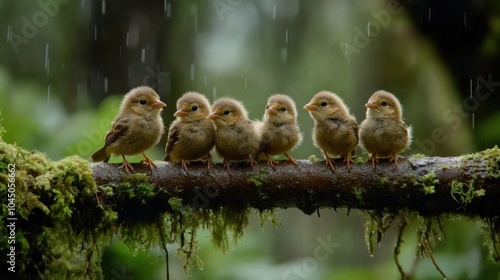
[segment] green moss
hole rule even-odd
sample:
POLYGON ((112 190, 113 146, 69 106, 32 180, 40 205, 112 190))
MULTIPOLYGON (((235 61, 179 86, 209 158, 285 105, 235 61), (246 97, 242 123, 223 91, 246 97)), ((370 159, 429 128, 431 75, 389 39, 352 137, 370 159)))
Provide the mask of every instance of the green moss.
POLYGON ((356 187, 355 187, 353 191, 354 194, 357 200, 359 201, 360 205, 363 205, 363 196, 364 190, 362 188, 356 187))
POLYGON ((252 184, 258 188, 260 189, 267 180, 268 172, 269 171, 265 168, 261 168, 257 174, 252 174, 247 180, 247 182, 252 184))
POLYGON ((355 164, 363 164, 367 161, 363 158, 364 157, 358 156, 351 158, 354 160, 355 164))
POLYGON ((374 256, 375 246, 379 246, 383 237, 385 233, 389 228, 394 219, 399 216, 399 212, 393 213, 383 211, 373 210, 363 210, 361 211, 367 219, 367 221, 365 224, 365 241, 369 252, 371 256, 374 256))
POLYGON ((435 186, 440 183, 439 182, 434 172, 430 172, 425 175, 424 175, 419 178, 417 183, 422 186, 422 191, 427 195, 435 193, 435 186))
POLYGON ((315 163, 319 160, 317 159, 316 155, 310 155, 308 159, 309 159, 310 162, 315 163))
POLYGON ((457 180, 453 180, 451 183, 451 194, 454 200, 461 204, 464 207, 470 203, 474 198, 483 196, 486 194, 484 189, 475 189, 475 180, 471 180, 468 184, 461 182, 457 180))
POLYGON ((380 178, 380 185, 383 186, 387 185, 389 182, 390 181, 388 177, 384 177, 380 178))
POLYGON ((483 151, 479 153, 486 161, 487 163, 487 169, 486 171, 488 176, 494 178, 500 178, 500 150, 497 145, 495 147, 483 151))
POLYGON ((411 159, 417 159, 424 158, 427 156, 424 154, 413 154, 408 157, 411 159))

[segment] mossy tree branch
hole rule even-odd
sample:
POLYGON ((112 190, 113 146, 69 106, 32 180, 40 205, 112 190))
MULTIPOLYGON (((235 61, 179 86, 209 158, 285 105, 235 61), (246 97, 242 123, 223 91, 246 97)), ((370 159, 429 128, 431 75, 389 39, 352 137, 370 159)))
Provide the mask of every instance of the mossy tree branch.
POLYGON ((396 170, 386 160, 381 160, 376 170, 361 160, 348 171, 339 160, 334 173, 322 162, 299 161, 299 167, 281 161, 275 172, 263 162, 253 167, 234 164, 232 177, 228 175, 221 164, 215 164, 209 172, 202 164, 194 163, 189 166, 189 174, 184 173, 178 164, 157 162, 158 166, 151 174, 144 164, 134 164, 135 174, 126 174, 119 164, 89 163, 76 155, 53 163, 43 153, 27 151, 1 140, 0 147, 0 197, 6 198, 15 191, 15 197, 1 208, 0 215, 1 220, 13 219, 14 227, 0 227, 0 250, 15 253, 13 258, 4 253, 0 259, 3 264, 15 269, 13 274, 29 279, 101 279, 101 248, 112 242, 112 237, 117 236, 126 244, 136 250, 145 250, 151 246, 164 247, 175 242, 180 245, 175 253, 184 263, 186 271, 192 265, 200 267, 202 263, 197 254, 198 246, 196 234, 199 229, 209 229, 214 247, 226 251, 232 238, 235 242, 243 235, 252 209, 257 209, 263 222, 275 222, 274 209, 296 207, 311 215, 320 208, 344 207, 368 210, 365 238, 371 255, 375 244, 379 243, 385 231, 396 217, 405 225, 407 212, 417 212, 426 218, 419 236, 432 243, 434 229, 440 227, 439 217, 443 214, 455 214, 481 218, 487 224, 486 241, 496 261, 500 261, 499 246, 500 235, 499 224, 500 208, 496 206, 500 198, 500 151, 497 147, 475 154, 449 158, 429 157, 413 157, 401 159, 396 170), (15 236, 15 244, 7 243, 9 236, 15 236), (14 265, 7 263, 14 259, 14 265))
MULTIPOLYGON (((159 162, 157 167, 148 178, 149 182, 157 187, 157 194, 134 210, 155 211, 167 210, 166 202, 172 197, 181 197, 184 203, 199 208, 216 208, 222 206, 230 208, 242 208, 249 207, 258 209, 287 208, 295 207, 310 215, 320 208, 340 208, 393 211, 404 210, 416 211, 422 215, 437 215, 445 213, 484 217, 495 217, 500 215, 498 204, 500 200, 500 151, 497 147, 480 153, 458 157, 413 157, 400 159, 397 169, 393 170, 392 165, 386 160, 381 160, 374 171, 370 163, 353 164, 350 171, 338 160, 333 174, 323 162, 314 163, 300 159, 297 167, 283 160, 274 172, 263 162, 251 169, 249 165, 233 165, 232 177, 228 175, 222 164, 214 164, 210 172, 200 163, 194 163, 189 166, 189 174, 185 173, 178 164, 159 162)), ((91 165, 97 185, 119 184, 123 179, 124 173, 119 164, 109 164, 99 163, 91 165)), ((143 173, 150 172, 144 164, 135 164, 136 171, 143 173)))

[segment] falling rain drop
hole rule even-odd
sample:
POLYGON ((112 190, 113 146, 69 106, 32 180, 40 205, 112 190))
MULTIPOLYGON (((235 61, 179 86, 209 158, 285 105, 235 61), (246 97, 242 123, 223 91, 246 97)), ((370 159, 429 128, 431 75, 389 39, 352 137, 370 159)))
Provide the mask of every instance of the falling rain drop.
POLYGON ((167 3, 167 1, 165 0, 165 9, 167 18, 170 18, 171 16, 171 3, 167 3))
POLYGON ((467 28, 466 14, 466 12, 464 12, 464 28, 467 28))
POLYGON ((95 25, 95 31, 94 29, 95 33, 94 31, 95 35, 94 37, 96 41, 97 39, 97 25, 95 25))
POLYGON ((431 19, 431 8, 429 8, 429 13, 428 20, 430 23, 431 19))
POLYGON ((370 20, 367 25, 367 36, 370 37, 370 28, 371 30, 370 25, 370 20))
POLYGON ((145 50, 143 47, 142 51, 141 60, 143 64, 145 61, 145 50))
POLYGON ((7 27, 7 42, 9 42, 11 37, 12 27, 13 26, 9 24, 7 27))
POLYGON ((217 96, 217 89, 214 85, 212 93, 212 99, 215 100, 217 96))
POLYGON ((191 79, 193 82, 195 75, 195 71, 194 64, 191 64, 190 70, 191 74, 191 79))
POLYGON ((47 100, 47 104, 49 104, 50 100, 50 89, 51 89, 50 85, 48 85, 47 100))
POLYGON ((81 6, 83 9, 84 5, 84 0, 81 0, 81 6))
POLYGON ((104 92, 107 93, 108 91, 108 79, 106 76, 104 79, 104 92))
POLYGON ((103 0, 102 3, 101 7, 102 15, 105 15, 106 13, 106 2, 107 1, 103 0))
POLYGON ((288 42, 288 28, 286 28, 285 44, 289 43, 288 42))
POLYGON ((126 38, 126 47, 130 46, 129 45, 129 34, 127 31, 126 38))
POLYGON ((48 77, 50 73, 50 59, 47 59, 47 66, 46 71, 48 77))
POLYGON ((276 16, 276 5, 273 5, 273 20, 275 20, 276 16))
POLYGON ((247 89, 247 78, 245 78, 245 82, 244 86, 245 92, 247 89))
POLYGON ((48 67, 48 57, 49 49, 49 45, 47 42, 45 52, 45 64, 44 68, 47 69, 48 67))

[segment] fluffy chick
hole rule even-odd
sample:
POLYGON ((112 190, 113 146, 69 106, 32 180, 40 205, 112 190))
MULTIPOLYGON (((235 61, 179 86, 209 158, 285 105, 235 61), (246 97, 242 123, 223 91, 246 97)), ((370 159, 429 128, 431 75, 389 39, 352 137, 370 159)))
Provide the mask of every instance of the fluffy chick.
POLYGON ((115 118, 110 129, 105 136, 105 143, 103 147, 91 155, 91 160, 95 162, 103 161, 107 163, 111 155, 121 155, 123 159, 123 166, 127 173, 134 170, 125 157, 125 155, 133 155, 141 153, 144 157, 146 163, 151 171, 153 166, 157 167, 154 163, 144 152, 159 142, 164 130, 163 121, 160 113, 166 104, 161 101, 158 94, 152 89, 148 87, 142 86, 130 90, 124 97, 122 101, 119 113, 115 118))
POLYGON ((230 161, 241 161, 248 160, 252 167, 255 162, 255 157, 259 148, 260 140, 260 136, 253 122, 249 120, 247 112, 242 103, 231 98, 222 98, 214 101, 212 108, 212 112, 207 118, 213 120, 217 128, 215 134, 215 148, 217 153, 224 158, 224 165, 231 176, 230 161))
POLYGON ((366 118, 360 125, 360 134, 361 146, 369 153, 371 153, 371 159, 373 168, 375 169, 375 163, 378 162, 377 158, 390 158, 390 162, 394 162, 394 170, 397 166, 397 154, 405 150, 411 144, 412 138, 412 126, 407 127, 402 118, 402 107, 398 99, 392 94, 383 90, 379 90, 372 95, 365 106, 367 107, 366 118))
POLYGON ((275 163, 270 156, 281 154, 283 153, 291 163, 298 166, 295 160, 287 153, 300 144, 302 140, 302 135, 297 124, 297 113, 295 103, 289 96, 281 94, 277 94, 270 97, 267 102, 265 113, 263 117, 263 122, 260 126, 262 136, 259 149, 259 153, 264 153, 267 159, 268 164, 276 171, 275 163))
POLYGON ((327 164, 333 172, 334 170, 332 159, 327 154, 342 155, 349 171, 351 162, 353 163, 351 157, 351 153, 357 146, 359 141, 358 132, 358 126, 355 117, 350 114, 348 108, 344 103, 342 99, 335 94, 327 91, 321 91, 314 96, 309 103, 303 107, 308 110, 315 123, 313 130, 313 141, 315 146, 322 150, 327 164))
POLYGON ((210 104, 207 98, 202 94, 195 92, 188 92, 178 99, 176 106, 178 110, 173 114, 178 118, 170 124, 167 143, 165 148, 166 154, 163 160, 175 162, 181 162, 183 170, 187 172, 187 162, 195 160, 202 159, 207 163, 207 169, 209 170, 211 166, 211 162, 212 158, 210 152, 215 143, 215 127, 212 121, 206 118, 211 113, 210 104))

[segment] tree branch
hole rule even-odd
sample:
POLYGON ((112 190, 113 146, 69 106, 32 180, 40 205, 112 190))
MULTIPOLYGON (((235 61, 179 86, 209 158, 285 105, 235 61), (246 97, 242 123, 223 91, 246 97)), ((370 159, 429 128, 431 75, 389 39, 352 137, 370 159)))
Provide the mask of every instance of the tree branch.
MULTIPOLYGON (((378 209, 388 211, 406 210, 416 211, 423 215, 436 215, 447 213, 484 217, 494 217, 500 214, 498 203, 500 199, 500 149, 496 147, 479 153, 457 157, 429 157, 401 158, 395 171, 387 160, 381 159, 374 171, 370 163, 353 164, 349 172, 339 159, 335 164, 335 174, 322 162, 314 163, 304 160, 298 160, 298 167, 284 161, 280 162, 275 172, 263 162, 252 168, 245 164, 233 164, 232 176, 228 175, 222 164, 214 164, 209 172, 202 163, 192 163, 189 167, 189 175, 182 171, 180 164, 157 162, 158 167, 148 178, 150 183, 154 184, 158 192, 142 205, 148 209, 167 209, 166 201, 172 197, 181 197, 184 203, 199 208, 215 208, 222 206, 233 208, 251 207, 256 209, 285 208, 295 207, 310 215, 320 208, 378 209)), ((119 164, 96 163, 91 165, 97 185, 120 184, 125 173, 119 164)), ((145 164, 132 164, 137 172, 150 174, 145 164)))

